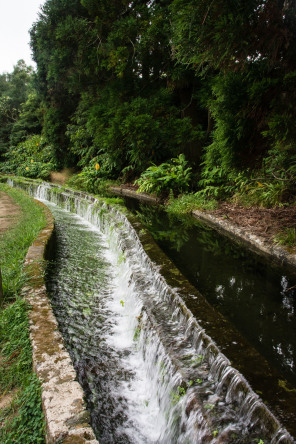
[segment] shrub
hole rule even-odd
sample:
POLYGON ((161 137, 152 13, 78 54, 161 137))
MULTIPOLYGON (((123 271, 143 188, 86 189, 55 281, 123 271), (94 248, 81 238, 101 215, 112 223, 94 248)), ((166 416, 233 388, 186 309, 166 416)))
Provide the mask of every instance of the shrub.
POLYGON ((191 167, 187 167, 187 162, 183 153, 176 158, 172 158, 170 162, 163 163, 158 166, 153 165, 143 172, 139 179, 135 183, 139 185, 139 192, 144 192, 155 193, 158 195, 170 192, 176 193, 188 190, 191 177, 191 167))
POLYGON ((75 174, 68 179, 65 186, 79 190, 85 191, 103 196, 109 196, 110 194, 109 189, 110 185, 114 185, 115 181, 111 181, 100 176, 99 169, 101 168, 98 168, 99 164, 95 162, 91 162, 87 167, 83 168, 82 173, 75 174), (97 169, 95 168, 97 164, 97 169))
POLYGON ((295 247, 296 243, 296 229, 294 228, 287 228, 274 236, 274 243, 279 244, 277 245, 282 245, 290 247, 295 247))
POLYGON ((21 176, 35 178, 47 179, 51 171, 55 170, 57 166, 54 156, 54 153, 52 147, 46 144, 45 140, 39 135, 30 136, 26 141, 20 143, 15 147, 11 146, 6 155, 6 162, 4 162, 1 168, 2 172, 15 174, 21 176))
POLYGON ((166 208, 167 212, 175 214, 189 214, 195 209, 214 210, 217 206, 217 201, 214 199, 203 198, 195 194, 190 193, 179 196, 177 199, 171 198, 166 208))

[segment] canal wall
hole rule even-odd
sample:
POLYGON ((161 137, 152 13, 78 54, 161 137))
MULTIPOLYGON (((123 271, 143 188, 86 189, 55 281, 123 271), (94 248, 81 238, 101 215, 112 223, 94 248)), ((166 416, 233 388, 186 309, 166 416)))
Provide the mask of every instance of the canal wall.
MULTIPOLYGON (((133 216, 120 214, 111 208, 107 208, 117 218, 113 226, 119 228, 119 238, 123 231, 132 232, 131 227, 127 222, 126 217, 137 232, 137 237, 133 234, 127 243, 136 244, 137 253, 143 255, 142 262, 153 275, 153 280, 157 279, 157 286, 170 305, 166 307, 168 319, 174 319, 168 312, 168 307, 172 310, 176 318, 176 332, 184 328, 186 339, 193 338, 198 352, 198 356, 203 356, 204 362, 208 360, 209 373, 214 371, 213 383, 217 385, 221 397, 226 389, 227 406, 229 401, 236 403, 240 401, 242 408, 243 417, 247 417, 251 424, 263 423, 262 436, 272 443, 288 443, 295 442, 280 425, 276 419, 266 407, 241 375, 231 366, 231 362, 223 355, 205 332, 210 333, 211 337, 221 336, 221 332, 230 335, 227 342, 229 346, 224 350, 228 357, 234 356, 241 352, 242 347, 246 351, 248 345, 243 343, 243 339, 237 340, 232 340, 232 333, 237 337, 235 332, 227 324, 224 318, 218 315, 203 298, 185 279, 153 242, 149 234, 133 216), (184 301, 189 294, 195 294, 201 319, 197 321, 193 318, 184 301)), ((57 202, 64 200, 68 211, 84 214, 88 205, 90 205, 89 217, 91 222, 98 217, 103 228, 110 228, 109 212, 105 206, 95 198, 84 193, 64 189, 60 189, 44 183, 40 187, 41 194, 52 196, 57 202)), ((65 419, 66 424, 70 426, 70 430, 61 433, 61 440, 54 439, 47 442, 95 442, 85 429, 89 430, 86 422, 80 421, 73 424, 72 420, 65 419), (77 432, 81 435, 75 438, 77 432)), ((198 404, 210 405, 205 401, 201 402, 199 392, 205 387, 190 386, 192 378, 186 378, 188 389, 186 395, 187 408, 186 414, 200 417, 199 412, 204 408, 198 404), (194 395, 194 403, 188 394, 194 395)), ((258 367, 255 372, 260 372, 265 379, 270 377, 264 362, 255 357, 258 367)), ((59 358, 45 350, 44 354, 48 355, 44 370, 53 361, 59 364, 59 358)), ((39 185, 31 181, 23 181, 31 195, 39 185)), ((60 336, 53 320, 53 343, 60 336)), ((207 408, 203 413, 206 425, 211 424, 208 417, 211 412, 207 408)), ((157 325, 158 333, 165 344, 167 329, 161 334, 160 325, 157 325)), ((41 316, 48 308, 40 301, 41 316)), ((67 383, 70 375, 65 378, 59 373, 61 383, 67 383)), ((73 417, 80 419, 79 412, 72 410, 73 417)), ((282 387, 273 388, 273 395, 279 391, 282 387)), ((55 377, 55 364, 51 376, 55 377)), ((246 354, 249 360, 252 352, 246 354)), ((56 389, 55 382, 50 388, 56 389)), ((128 252, 128 244, 123 250, 128 252)), ((39 340, 42 347, 42 334, 39 340)), ((218 439, 210 442, 223 442, 218 439)), ((49 341, 48 348, 52 347, 49 341)), ((71 405, 70 410, 72 409, 74 400, 71 405)), ((288 393, 289 397, 294 394, 288 393)), ((48 322, 44 320, 41 324, 48 322)))
MULTIPOLYGON (((253 234, 244 229, 239 227, 228 221, 217 217, 204 211, 195 209, 191 213, 193 217, 204 222, 225 235, 229 237, 236 242, 240 242, 252 251, 263 256, 272 263, 282 266, 287 266, 292 273, 296 275, 296 255, 287 248, 278 245, 272 244, 259 236, 253 234)), ((118 195, 134 198, 144 202, 159 204, 161 200, 155 196, 149 195, 145 193, 138 193, 137 191, 113 186, 109 188, 111 192, 118 195)))
POLYGON ((46 424, 46 443, 51 444, 56 443, 65 444, 69 443, 84 444, 98 444, 90 424, 90 418, 85 406, 83 390, 76 379, 76 374, 69 355, 65 348, 63 339, 58 329, 57 323, 47 296, 44 279, 45 263, 44 259, 48 245, 54 229, 54 221, 50 211, 43 203, 36 201, 36 203, 44 208, 47 221, 46 225, 29 249, 25 259, 24 267, 29 277, 26 285, 22 290, 22 294, 32 306, 29 312, 30 336, 33 352, 33 367, 41 383, 42 391, 42 403, 46 424))

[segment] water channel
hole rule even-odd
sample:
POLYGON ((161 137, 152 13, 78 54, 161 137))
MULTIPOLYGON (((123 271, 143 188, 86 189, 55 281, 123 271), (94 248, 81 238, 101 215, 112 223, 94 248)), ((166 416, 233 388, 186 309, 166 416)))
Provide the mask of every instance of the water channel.
MULTIPOLYGON (((226 443, 248 444, 257 442, 272 443, 293 443, 293 439, 272 413, 280 414, 280 420, 294 435, 295 421, 293 414, 294 391, 289 387, 277 387, 281 396, 288 398, 287 409, 282 405, 267 407, 253 390, 243 375, 234 368, 232 354, 243 346, 248 358, 238 361, 239 370, 243 371, 242 362, 252 358, 258 353, 252 349, 220 314, 211 307, 195 289, 188 284, 173 265, 153 243, 143 225, 120 209, 79 193, 56 190, 48 185, 28 184, 17 184, 48 204, 56 219, 56 231, 48 273, 48 289, 56 316, 77 372, 78 378, 85 391, 95 433, 102 444, 157 443, 161 444, 226 443), (214 336, 225 336, 220 351, 209 335, 214 336), (165 268, 169 269, 170 278, 164 279, 165 268), (172 286, 174 279, 181 287, 172 286)), ((268 366, 267 384, 275 378, 268 366)), ((261 372, 253 368, 256 379, 262 378, 261 372)), ((257 362, 264 372, 265 358, 257 362)), ((177 248, 183 256, 182 245, 177 248)), ((141 212, 147 217, 147 209, 141 212)), ((283 379, 285 385, 291 382, 283 379)), ((211 285, 218 286, 215 280, 211 285)))
MULTIPOLYGON (((285 268, 275 264, 248 250, 243 246, 230 240, 205 224, 190 217, 183 217, 167 214, 163 209, 151 204, 144 204, 134 199, 127 198, 125 202, 130 211, 134 213, 149 230, 157 243, 195 287, 205 296, 212 306, 216 307, 258 350, 274 366, 279 370, 283 379, 289 381, 291 389, 296 389, 296 276, 285 268)), ((194 313, 194 300, 189 309, 194 313)))

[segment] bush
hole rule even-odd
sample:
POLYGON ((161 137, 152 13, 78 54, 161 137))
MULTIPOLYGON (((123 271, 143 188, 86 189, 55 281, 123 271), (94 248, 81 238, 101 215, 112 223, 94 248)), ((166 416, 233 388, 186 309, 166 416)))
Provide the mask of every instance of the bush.
POLYGON ((152 162, 158 164, 178 154, 183 146, 202 137, 203 133, 199 127, 194 128, 189 117, 181 118, 180 111, 173 103, 173 94, 164 88, 147 98, 139 97, 123 102, 119 100, 120 93, 117 98, 108 89, 101 92, 101 98, 90 106, 92 99, 87 95, 72 119, 72 124, 68 126, 67 134, 71 144, 71 152, 80 159, 78 165, 86 168, 95 158, 101 166, 100 174, 104 177, 115 178, 121 177, 125 181, 130 181, 141 174, 152 162))
POLYGON ((287 228, 274 236, 274 243, 279 244, 277 245, 282 245, 290 247, 295 247, 296 243, 296 229, 294 228, 287 228))
POLYGON ((109 189, 110 185, 114 185, 115 181, 111 181, 100 176, 99 169, 99 164, 93 161, 90 165, 84 168, 81 173, 75 174, 68 179, 65 186, 79 190, 101 195, 102 196, 110 196, 109 189))
POLYGON ((217 208, 217 201, 214 199, 203 198, 195 194, 190 193, 179 196, 177 199, 170 199, 170 200, 166 208, 166 212, 174 214, 190 214, 194 209, 213 210, 217 208))
POLYGON ((7 160, 2 164, 1 171, 5 173, 10 173, 25 177, 47 179, 49 176, 50 172, 56 169, 57 165, 52 147, 46 144, 44 138, 38 135, 30 136, 26 141, 20 143, 15 147, 11 146, 6 155, 7 160))
POLYGON ((139 185, 139 192, 155 193, 158 195, 171 192, 176 193, 186 191, 189 187, 191 176, 191 167, 187 167, 187 162, 183 153, 176 158, 172 158, 170 162, 163 163, 158 166, 153 165, 143 172, 139 179, 135 183, 139 185))

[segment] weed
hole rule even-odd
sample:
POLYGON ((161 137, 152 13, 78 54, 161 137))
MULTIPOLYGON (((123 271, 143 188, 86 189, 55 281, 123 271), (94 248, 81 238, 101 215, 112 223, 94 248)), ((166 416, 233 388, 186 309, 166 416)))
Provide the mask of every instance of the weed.
POLYGON ((197 355, 197 356, 191 359, 191 364, 195 366, 198 365, 199 365, 203 362, 204 356, 202 355, 197 355))
POLYGON ((42 208, 34 203, 32 199, 27 196, 23 191, 19 190, 13 189, 6 185, 0 184, 0 190, 4 191, 12 197, 20 207, 21 214, 16 225, 4 233, 0 240, 2 280, 3 287, 4 299, 11 299, 15 297, 25 282, 26 277, 22 270, 24 259, 28 249, 41 229, 45 226, 46 219, 42 208))
POLYGON ((286 392, 296 392, 296 389, 294 388, 289 388, 288 386, 288 382, 284 380, 278 380, 278 383, 279 387, 283 388, 286 392))
POLYGON ((29 308, 28 304, 22 299, 17 299, 14 303, 8 306, 0 313, 0 340, 1 354, 3 358, 0 368, 0 390, 2 393, 17 388, 19 393, 16 395, 14 404, 3 412, 0 421, 3 425, 0 432, 0 442, 9 444, 13 442, 24 443, 44 443, 44 424, 41 405, 40 386, 36 376, 32 372, 32 352, 29 338, 27 313, 29 308))
POLYGON ((134 341, 137 341, 139 339, 141 331, 141 327, 138 325, 135 330, 133 338, 134 341))
POLYGON ((171 398, 173 406, 174 405, 178 403, 182 396, 183 397, 186 393, 186 389, 184 387, 180 386, 178 386, 176 391, 175 392, 171 392, 170 396, 171 398))
POLYGON ((45 426, 41 403, 41 394, 40 383, 36 376, 32 374, 29 378, 27 383, 22 393, 15 402, 15 405, 6 411, 6 417, 0 417, 0 420, 3 425, 0 430, 0 440, 2 444, 18 443, 21 444, 42 444, 45 442, 44 438, 45 426), (14 419, 10 419, 12 415, 14 419))
POLYGON ((213 410, 215 406, 214 404, 210 403, 207 404, 206 403, 204 407, 208 410, 213 410))
POLYGON ((18 223, 10 230, 4 233, 0 242, 2 257, 2 268, 5 302, 14 299, 15 301, 0 311, 0 348, 1 352, 0 371, 0 392, 4 393, 12 390, 16 391, 13 402, 9 407, 1 411, 0 422, 1 426, 0 435, 0 443, 9 444, 15 442, 22 444, 44 443, 44 424, 41 405, 40 386, 36 376, 32 372, 32 353, 28 329, 29 323, 27 314, 29 305, 17 296, 26 278, 22 270, 23 263, 27 250, 40 230, 45 224, 46 220, 43 210, 21 191, 13 189, 7 186, 0 185, 0 189, 11 195, 20 206, 21 212, 18 223))
POLYGON ((190 387, 195 383, 200 384, 204 381, 203 380, 198 378, 199 379, 194 380, 190 380, 188 383, 188 387, 190 387))
MULTIPOLYGON (((110 197, 110 193, 109 189, 111 185, 117 185, 117 183, 104 178, 100 177, 100 172, 93 166, 95 165, 91 165, 84 168, 82 172, 77 174, 72 175, 66 182, 66 186, 76 190, 87 191, 85 192, 94 193, 103 196, 110 197)), ((115 198, 118 202, 116 203, 120 203, 121 198, 115 198)))
POLYGON ((273 240, 275 244, 291 247, 295 246, 296 242, 296 229, 294 228, 287 228, 276 235, 275 235, 273 240))
POLYGON ((187 167, 187 162, 183 153, 176 158, 172 158, 169 162, 163 163, 159 166, 153 165, 143 172, 140 178, 135 183, 139 185, 138 191, 141 192, 155 193, 159 195, 164 192, 168 193, 185 191, 189 187, 189 183, 191 178, 191 167, 187 167))
POLYGON ((120 300, 120 303, 123 308, 124 306, 124 301, 122 300, 120 300))
POLYGON ((282 197, 285 193, 285 187, 284 183, 280 182, 260 182, 255 180, 247 186, 242 192, 235 195, 235 200, 242 204, 246 206, 257 205, 263 207, 272 207, 281 204, 282 197))
POLYGON ((166 207, 166 212, 174 214, 189 214, 195 209, 201 209, 214 210, 217 206, 217 202, 215 199, 207 198, 203 197, 197 193, 193 194, 184 194, 178 197, 179 198, 170 197, 168 204, 166 207))
POLYGON ((125 262, 126 260, 125 254, 123 252, 121 253, 120 254, 118 258, 118 265, 119 265, 125 262))

